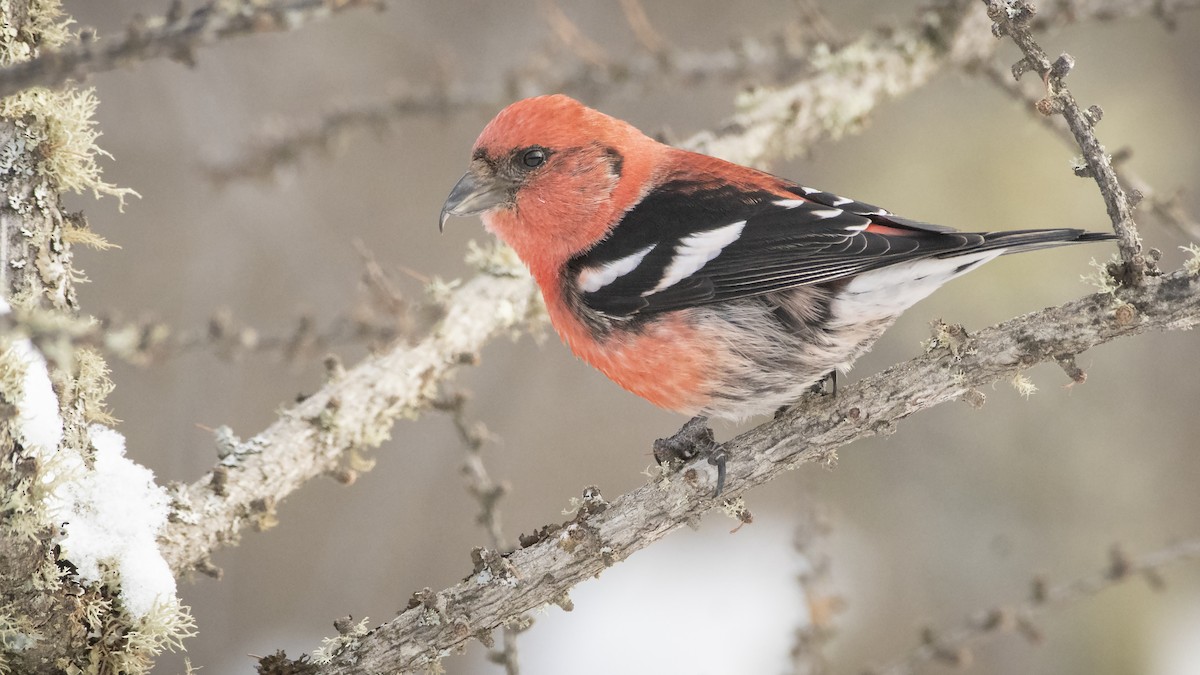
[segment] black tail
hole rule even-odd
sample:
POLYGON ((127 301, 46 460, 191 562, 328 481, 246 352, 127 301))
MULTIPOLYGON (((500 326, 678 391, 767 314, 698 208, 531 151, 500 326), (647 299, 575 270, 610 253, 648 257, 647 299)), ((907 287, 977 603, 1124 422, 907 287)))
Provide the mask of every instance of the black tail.
MULTIPOLYGON (((969 247, 971 252, 999 249, 1006 249, 1005 254, 1072 244, 1112 240, 1117 238, 1116 234, 1108 233, 1091 232, 1080 229, 1064 228, 1060 229, 1043 229, 1004 231, 982 233, 983 242, 976 246, 969 247)), ((950 257, 963 254, 963 249, 943 253, 938 257, 950 257)))

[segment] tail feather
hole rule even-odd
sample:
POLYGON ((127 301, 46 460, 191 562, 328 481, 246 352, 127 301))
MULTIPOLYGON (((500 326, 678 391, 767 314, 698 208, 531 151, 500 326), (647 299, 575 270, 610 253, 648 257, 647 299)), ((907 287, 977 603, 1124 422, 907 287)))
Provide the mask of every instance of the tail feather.
MULTIPOLYGON (((982 233, 983 243, 968 249, 972 252, 979 252, 1000 249, 1006 254, 1079 243, 1085 243, 1117 239, 1116 234, 1093 232, 1072 228, 1004 231, 982 233)), ((964 252, 960 250, 945 253, 938 257, 954 257, 964 252)))

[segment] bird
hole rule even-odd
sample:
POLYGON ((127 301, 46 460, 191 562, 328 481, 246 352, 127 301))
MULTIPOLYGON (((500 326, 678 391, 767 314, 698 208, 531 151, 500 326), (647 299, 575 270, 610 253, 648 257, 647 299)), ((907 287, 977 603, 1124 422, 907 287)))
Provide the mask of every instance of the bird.
POLYGON ((1069 228, 967 232, 897 216, 890 211, 730 162, 657 142, 630 124, 560 94, 523 99, 506 106, 485 127, 472 147, 469 168, 450 192, 439 217, 440 230, 450 216, 480 215, 484 227, 514 250, 540 288, 552 326, 572 351, 619 385, 658 406, 695 417, 741 421, 791 405, 832 375, 849 369, 903 312, 945 283, 1005 254, 1054 246, 1112 239, 1114 235, 1069 228))

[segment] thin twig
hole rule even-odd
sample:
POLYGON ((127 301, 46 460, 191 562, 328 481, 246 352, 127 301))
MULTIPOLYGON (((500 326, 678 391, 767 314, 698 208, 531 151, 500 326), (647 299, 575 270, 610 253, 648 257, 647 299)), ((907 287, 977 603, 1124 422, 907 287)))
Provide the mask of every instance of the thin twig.
POLYGON ((650 21, 644 6, 640 0, 619 0, 622 11, 634 35, 642 47, 650 53, 660 57, 667 56, 671 45, 654 27, 650 21))
POLYGON ((288 31, 315 20, 338 14, 345 10, 364 7, 382 8, 382 0, 271 0, 264 2, 247 0, 221 1, 215 0, 187 14, 181 0, 175 0, 167 15, 150 18, 135 18, 127 27, 123 38, 98 42, 93 34, 84 32, 75 45, 53 52, 45 52, 31 60, 0 70, 0 98, 33 86, 56 87, 69 80, 83 81, 90 74, 109 71, 135 62, 164 57, 190 65, 195 62, 195 49, 224 39, 258 33, 288 31))
POLYGON ((605 51, 601 46, 586 35, 566 14, 558 5, 555 0, 542 0, 541 5, 545 18, 555 35, 563 45, 573 52, 576 57, 585 63, 594 66, 604 66, 608 61, 608 57, 605 51))
POLYGON ((206 351, 228 361, 236 361, 253 354, 272 354, 291 364, 311 361, 335 347, 357 344, 374 349, 427 328, 439 317, 439 309, 431 303, 413 303, 399 291, 394 280, 359 241, 356 247, 363 259, 362 295, 352 309, 322 324, 310 314, 302 313, 295 321, 292 329, 271 334, 238 321, 227 308, 214 312, 202 328, 176 329, 161 321, 147 317, 129 321, 103 316, 99 318, 67 318, 36 308, 19 310, 0 317, 0 336, 18 335, 29 339, 52 360, 59 363, 73 363, 72 347, 89 347, 101 350, 134 366, 150 366, 184 354, 206 351))
MULTIPOLYGON (((457 432, 467 451, 461 470, 469 492, 479 504, 480 511, 475 521, 487 531, 490 549, 503 553, 511 551, 511 545, 503 533, 498 503, 512 489, 507 482, 498 482, 492 479, 483 460, 483 448, 495 438, 482 423, 470 424, 466 418, 465 409, 467 398, 462 392, 443 397, 432 404, 434 408, 450 414, 457 432)), ((532 620, 526 615, 506 624, 503 629, 501 649, 495 651, 489 643, 488 659, 503 666, 507 675, 520 675, 517 636, 532 624, 532 620)))
MULTIPOLYGON (((964 27, 956 17, 934 11, 910 31, 875 30, 850 43, 839 36, 808 0, 801 0, 798 12, 804 32, 815 34, 819 47, 795 38, 793 29, 785 28, 765 36, 747 36, 725 47, 696 50, 673 47, 661 54, 638 53, 619 58, 594 54, 539 54, 525 66, 508 74, 502 93, 473 95, 447 93, 445 86, 412 91, 338 110, 310 123, 293 122, 270 137, 246 144, 251 150, 229 161, 210 164, 206 171, 217 183, 244 178, 266 178, 313 152, 326 150, 349 134, 364 129, 387 128, 391 122, 421 114, 451 115, 498 109, 510 100, 546 93, 566 93, 590 100, 600 96, 637 95, 666 87, 753 83, 763 86, 793 81, 784 91, 760 90, 741 113, 715 132, 694 141, 691 148, 754 164, 799 153, 821 139, 838 137, 863 127, 871 110, 922 85, 946 63, 976 62, 995 50, 995 43, 979 40, 974 20, 964 27), (738 153, 739 144, 750 150, 738 153)), ((1100 16, 1138 16, 1117 0, 1104 0, 1068 10, 1052 5, 1038 17, 1042 26, 1059 26, 1100 16)), ((1172 13, 1200 5, 1200 0, 1189 0, 1175 4, 1172 13)), ((547 15, 553 24, 563 10, 548 4, 547 15)), ((1144 15, 1153 10, 1148 1, 1134 4, 1144 15)), ((481 91, 481 87, 463 87, 461 91, 481 91)), ((580 29, 571 23, 566 36, 580 29)), ((942 2, 943 8, 956 6, 955 2, 942 2)))
POLYGON ((442 87, 423 91, 405 90, 383 99, 345 107, 308 124, 291 123, 291 127, 274 131, 270 137, 250 143, 250 148, 238 157, 226 162, 211 162, 203 168, 211 181, 219 187, 239 179, 270 179, 282 167, 297 163, 302 157, 313 151, 327 151, 338 146, 349 134, 362 130, 385 130, 395 123, 414 116, 434 114, 440 117, 492 109, 493 103, 491 99, 472 94, 445 91, 442 87))
MULTIPOLYGON (((1173 228, 1191 239, 1200 239, 1200 222, 1190 215, 1183 206, 1181 190, 1176 190, 1165 198, 1136 173, 1128 168, 1128 162, 1118 161, 1120 153, 1113 156, 1113 169, 1116 173, 1119 181, 1141 196, 1137 208, 1146 209, 1160 223, 1173 228)), ((1075 147, 1075 138, 1061 117, 1039 114, 1036 107, 1041 98, 1028 90, 995 63, 969 64, 964 69, 969 73, 977 75, 1026 107, 1033 116, 1063 141, 1075 147)))
POLYGON ((1044 114, 1058 114, 1062 115, 1081 150, 1088 174, 1095 179, 1103 198, 1118 241, 1123 264, 1121 282, 1127 285, 1136 285, 1151 268, 1142 252, 1142 244, 1133 215, 1133 204, 1117 178, 1110 156, 1093 131, 1102 114, 1098 106, 1092 106, 1086 111, 1080 107, 1064 81, 1076 62, 1065 52, 1052 62, 1031 34, 1029 24, 1035 13, 1034 7, 1025 0, 1002 2, 998 0, 983 0, 989 17, 993 20, 993 32, 998 38, 1007 34, 1022 51, 1024 58, 1013 66, 1012 73, 1016 79, 1029 70, 1037 72, 1046 84, 1047 96, 1039 102, 1038 110, 1044 114))
POLYGON ((1033 580, 1030 598, 1004 606, 996 606, 973 614, 957 627, 939 632, 925 630, 921 644, 885 667, 867 670, 874 675, 913 675, 922 664, 936 662, 962 667, 972 662, 970 647, 1005 632, 1017 631, 1033 641, 1040 639, 1040 633, 1033 621, 1039 615, 1079 602, 1132 579, 1142 578, 1157 590, 1162 586, 1161 572, 1164 568, 1181 563, 1200 559, 1200 538, 1178 543, 1134 559, 1129 558, 1120 547, 1114 546, 1111 550, 1108 564, 1102 569, 1074 580, 1055 585, 1048 585, 1043 578, 1033 580))
POLYGON ((826 675, 832 672, 825 650, 837 632, 833 618, 846 608, 844 599, 833 590, 830 574, 831 562, 829 555, 821 550, 820 542, 828 538, 831 531, 828 515, 816 504, 804 509, 798 519, 799 523, 794 538, 794 546, 806 566, 797 579, 803 593, 808 611, 808 620, 795 631, 791 655, 793 675, 826 675))
POLYGON ((830 20, 818 0, 793 0, 798 16, 798 21, 801 29, 812 36, 817 42, 821 42, 833 46, 844 44, 845 39, 830 20))
POLYGON ((491 337, 508 333, 528 320, 533 296, 529 279, 517 276, 485 274, 460 286, 445 289, 445 316, 430 334, 415 344, 396 343, 350 368, 330 368, 330 379, 321 389, 286 410, 266 429, 245 441, 229 438, 222 458, 212 471, 188 486, 176 486, 172 507, 176 516, 160 540, 164 554, 176 572, 206 567, 209 554, 220 546, 236 540, 243 527, 273 520, 274 505, 306 482, 322 474, 342 475, 345 464, 363 464, 361 453, 384 442, 395 419, 420 413, 435 400, 436 384, 456 367, 475 362, 475 354, 491 337), (215 474, 224 474, 219 492, 212 489, 215 474))

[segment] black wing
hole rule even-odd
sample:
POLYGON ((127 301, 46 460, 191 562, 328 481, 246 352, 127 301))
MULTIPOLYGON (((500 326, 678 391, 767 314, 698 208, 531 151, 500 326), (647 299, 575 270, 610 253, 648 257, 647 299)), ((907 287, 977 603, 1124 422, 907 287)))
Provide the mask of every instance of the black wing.
POLYGON ((825 283, 910 260, 1003 248, 1023 248, 1088 239, 1080 230, 1039 230, 991 233, 969 233, 901 218, 875 206, 802 186, 787 187, 796 198, 675 179, 658 187, 631 209, 605 240, 568 263, 568 282, 576 283, 583 305, 609 316, 628 317, 765 294, 802 286, 825 283))

